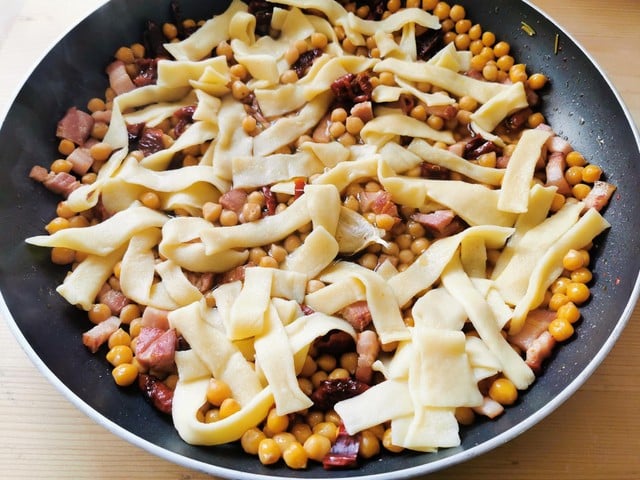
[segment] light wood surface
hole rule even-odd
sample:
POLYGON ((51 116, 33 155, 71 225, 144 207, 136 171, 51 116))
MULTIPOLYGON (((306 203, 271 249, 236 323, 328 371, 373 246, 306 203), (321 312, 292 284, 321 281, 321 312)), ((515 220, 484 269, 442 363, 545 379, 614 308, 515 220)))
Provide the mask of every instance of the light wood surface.
MULTIPOLYGON (((509 443, 483 456, 429 477, 437 480, 510 478, 515 479, 640 479, 640 308, 636 308, 628 326, 609 356, 596 372, 576 394, 543 422, 509 443)), ((93 422, 69 403, 34 367, 11 334, 5 322, 0 322, 0 478, 15 479, 53 478, 58 479, 207 479, 212 477, 170 463, 129 444, 93 422)), ((536 4, 552 16, 586 47, 609 75, 625 100, 638 124, 640 118, 640 2, 633 0, 575 0, 564 2, 553 0, 534 0, 536 4)), ((66 0, 62 2, 47 0, 10 0, 1 4, 0 20, 0 113, 4 112, 16 89, 38 58, 75 21, 93 9, 102 0, 66 0)))

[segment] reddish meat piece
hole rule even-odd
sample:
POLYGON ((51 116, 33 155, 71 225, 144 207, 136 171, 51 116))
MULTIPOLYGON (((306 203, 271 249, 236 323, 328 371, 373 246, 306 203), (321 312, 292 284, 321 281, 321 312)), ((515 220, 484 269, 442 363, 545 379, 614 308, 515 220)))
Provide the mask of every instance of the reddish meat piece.
POLYGON ((170 327, 168 316, 169 311, 149 306, 146 306, 142 315, 141 325, 144 327, 148 327, 162 330, 163 331, 168 330, 170 327))
POLYGON ((157 377, 151 375, 141 374, 138 377, 138 385, 141 390, 154 407, 163 413, 170 414, 172 410, 173 391, 157 377))
POLYGON ((449 178, 450 172, 447 168, 439 165, 432 164, 427 162, 420 163, 420 175, 424 178, 445 180, 449 178))
POLYGON ((350 114, 361 119, 365 123, 373 119, 373 112, 372 105, 371 101, 364 101, 366 102, 361 102, 354 105, 351 109, 350 114))
MULTIPOLYGON (((139 344, 136 344, 136 357, 141 365, 156 371, 168 371, 172 370, 174 366, 175 354, 177 342, 177 335, 175 329, 171 329, 164 332, 150 343, 143 346, 146 348, 141 348, 139 344)), ((153 332, 154 336, 157 332, 153 332)))
POLYGON ((157 82, 157 66, 158 58, 142 58, 140 59, 136 59, 136 64, 139 68, 139 72, 137 76, 133 79, 133 83, 137 86, 143 86, 152 85, 157 82))
POLYGON ((485 396, 483 399, 483 404, 477 407, 473 407, 474 412, 486 416, 491 419, 495 418, 504 412, 504 407, 499 403, 495 401, 489 397, 485 396))
POLYGON ((186 271, 185 273, 188 279, 201 293, 205 293, 213 288, 214 284, 215 275, 210 272, 205 272, 203 273, 186 271))
POLYGON ((566 179, 564 173, 566 165, 566 156, 560 152, 553 152, 548 157, 546 167, 546 186, 557 186, 557 193, 565 195, 571 193, 571 188, 566 179))
POLYGON ((321 48, 315 48, 302 53, 299 57, 291 66, 292 70, 294 70, 299 78, 301 78, 307 73, 309 69, 312 65, 315 59, 321 56, 323 52, 321 48))
POLYGON ((37 165, 32 167, 29 174, 29 178, 39 182, 44 182, 48 177, 49 179, 49 171, 45 168, 41 166, 37 165))
POLYGON ((519 332, 514 335, 509 335, 507 339, 512 344, 516 346, 523 351, 526 351, 543 332, 547 331, 549 325, 557 316, 556 312, 544 309, 536 309, 529 312, 522 328, 519 332))
POLYGON ((337 356, 348 351, 353 351, 355 344, 353 339, 350 334, 342 331, 334 330, 315 340, 314 345, 315 349, 320 353, 326 353, 337 356))
POLYGON ((106 283, 102 288, 98 294, 98 301, 108 306, 111 310, 114 315, 119 315, 121 311, 124 306, 130 303, 130 300, 120 291, 116 290, 112 288, 106 283))
POLYGON ((95 121, 91 115, 72 106, 66 113, 64 117, 57 123, 56 135, 58 138, 67 139, 78 145, 83 145, 90 136, 95 121))
POLYGON ((356 379, 370 386, 371 384, 373 374, 372 365, 376 360, 380 351, 380 347, 377 334, 371 330, 366 330, 358 335, 356 343, 356 351, 358 355, 355 375, 356 379))
POLYGON ((541 370, 543 361, 550 356, 555 346, 556 342, 552 335, 548 331, 544 331, 534 340, 526 351, 525 363, 537 374, 541 370))
POLYGON ((363 72, 355 75, 350 73, 336 79, 331 85, 331 89, 336 98, 336 101, 340 104, 353 104, 363 102, 370 101, 373 88, 370 82, 368 74, 363 72))
POLYGON ((330 114, 327 114, 319 121, 317 125, 314 129, 312 134, 312 138, 314 142, 319 143, 329 143, 332 139, 329 129, 332 123, 330 118, 330 114))
POLYGON ((455 154, 460 157, 463 157, 464 153, 464 148, 466 144, 466 141, 460 141, 448 147, 448 151, 449 151, 455 154))
POLYGON ((113 316, 96 325, 82 335, 83 344, 94 354, 99 349, 101 345, 108 341, 109 337, 119 328, 121 322, 118 317, 113 316))
POLYGON ((271 215, 275 215, 277 206, 277 200, 275 195, 268 186, 263 186, 262 190, 265 200, 265 214, 270 216, 271 215))
POLYGON ((391 194, 383 190, 375 192, 359 192, 358 197, 361 212, 365 213, 371 211, 377 214, 387 214, 398 218, 398 212, 396 204, 391 199, 391 194))
POLYGON ((70 193, 81 186, 80 182, 76 178, 75 176, 65 172, 60 172, 56 173, 50 173, 47 178, 43 181, 43 185, 52 192, 63 196, 68 197, 70 193))
POLYGON ((362 331, 369 326, 372 320, 371 313, 365 300, 355 302, 345 307, 340 311, 340 315, 357 331, 362 331))
POLYGON ((586 209, 590 208, 594 208, 599 211, 607 205, 611 196, 617 188, 613 185, 603 181, 596 181, 588 195, 583 200, 586 209))
POLYGON ((436 30, 427 28, 425 32, 415 37, 417 58, 421 60, 427 61, 438 51, 443 47, 443 37, 444 35, 441 29, 436 30))
POLYGON ((434 212, 426 214, 427 213, 415 213, 411 215, 411 219, 419 223, 430 230, 433 233, 437 235, 443 235, 446 231, 447 227, 451 224, 455 217, 455 213, 450 210, 439 210, 434 212))
POLYGON ((67 160, 72 163, 72 171, 79 175, 84 175, 88 172, 92 165, 94 160, 90 153, 89 148, 83 147, 79 147, 74 149, 72 153, 67 156, 67 160))
POLYGON ((530 108, 524 108, 514 113, 505 119, 505 124, 508 130, 512 131, 517 130, 523 128, 527 121, 529 117, 533 112, 530 108))
POLYGON ((246 265, 242 265, 232 269, 228 271, 223 274, 219 281, 220 284, 231 283, 237 281, 244 281, 246 265))
POLYGON ((563 153, 565 156, 573 150, 571 144, 566 140, 561 137, 555 135, 550 137, 546 144, 549 152, 556 152, 563 153))
POLYGON ((242 213, 242 209, 247 200, 247 194, 244 190, 238 189, 232 189, 220 196, 219 202, 222 207, 228 210, 231 210, 238 214, 242 213))
POLYGON ((179 109, 174 112, 174 116, 179 119, 174 128, 175 135, 178 137, 182 135, 186 129, 193 121, 193 116, 196 109, 196 105, 189 105, 179 109))
POLYGON ((136 88, 136 87, 126 70, 125 63, 117 59, 107 67, 106 72, 109 78, 109 82, 110 86, 115 92, 118 95, 126 93, 136 88))
POLYGON ((427 106, 426 111, 428 115, 434 115, 442 118, 446 120, 451 120, 456 117, 458 112, 458 108, 452 105, 442 105, 438 106, 427 106))

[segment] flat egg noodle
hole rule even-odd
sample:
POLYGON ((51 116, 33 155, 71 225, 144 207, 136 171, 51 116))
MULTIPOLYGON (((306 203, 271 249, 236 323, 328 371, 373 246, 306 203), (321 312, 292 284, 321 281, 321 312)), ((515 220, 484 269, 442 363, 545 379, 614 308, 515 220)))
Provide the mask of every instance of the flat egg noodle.
POLYGON ((535 379, 534 373, 515 350, 510 345, 501 334, 501 330, 490 306, 474 286, 462 268, 458 254, 454 254, 452 258, 442 273, 441 280, 444 287, 464 308, 470 320, 483 341, 500 362, 505 376, 511 380, 518 389, 526 389, 535 379))
POLYGON ((164 282, 155 282, 156 266, 154 250, 161 238, 161 232, 159 228, 149 228, 133 236, 130 240, 121 262, 120 287, 124 295, 141 305, 146 305, 165 310, 173 310, 180 305, 170 296, 164 282))
POLYGON ((478 182, 499 187, 504 176, 504 169, 492 168, 474 164, 450 151, 434 147, 425 141, 420 139, 416 139, 411 142, 407 148, 408 151, 418 156, 423 160, 435 165, 441 166, 465 176, 478 182))
POLYGON ((381 147, 386 143, 399 136, 412 136, 418 138, 425 138, 430 140, 442 142, 450 145, 455 143, 452 133, 446 130, 440 131, 432 128, 424 122, 400 113, 392 113, 378 116, 366 123, 360 134, 363 140, 367 143, 381 147))
POLYGON ((500 273, 494 279, 496 287, 504 299, 511 305, 515 305, 525 296, 530 278, 539 261, 548 249, 578 221, 583 207, 581 201, 571 204, 566 204, 557 212, 546 219, 517 238, 515 243, 511 245, 511 238, 507 245, 513 249, 507 253, 510 258, 500 273))
POLYGON ((262 331, 256 336, 254 344, 256 355, 256 364, 263 372, 273 393, 277 415, 285 415, 307 409, 313 405, 313 401, 302 392, 297 380, 292 351, 286 331, 274 306, 270 302, 264 315, 264 322, 262 331))
POLYGON ((155 227, 161 227, 169 218, 164 214, 143 206, 137 206, 117 213, 100 223, 86 227, 74 227, 60 230, 50 235, 41 235, 28 238, 26 242, 33 245, 51 247, 63 247, 90 254, 106 256, 126 243, 135 234, 148 228, 155 227))
POLYGON ((485 241, 487 248, 499 248, 503 246, 509 236, 513 233, 513 229, 496 226, 478 226, 468 228, 462 232, 452 236, 437 240, 430 245, 408 268, 389 279, 388 283, 395 295, 399 305, 404 305, 415 295, 430 288, 438 279, 444 269, 456 252, 462 240, 471 236, 481 236, 485 241))
POLYGON ((367 304, 371 314, 373 324, 382 344, 408 339, 410 334, 404 322, 393 291, 384 279, 376 273, 357 264, 350 262, 341 261, 334 264, 322 272, 318 279, 326 282, 333 283, 347 277, 354 277, 364 285, 365 289, 367 304))
POLYGON ((221 42, 229 39, 229 25, 233 16, 237 12, 246 12, 248 9, 248 5, 240 0, 233 0, 225 12, 221 13, 206 21, 204 25, 197 30, 185 40, 175 43, 168 43, 164 44, 164 48, 177 60, 186 60, 197 61, 207 57, 216 46, 221 42))
POLYGON ((160 254, 164 257, 172 260, 184 268, 196 272, 207 272, 222 273, 246 262, 249 255, 248 250, 226 249, 211 254, 207 253, 205 244, 198 240, 203 231, 213 228, 209 222, 199 217, 173 217, 165 224, 162 231, 162 239, 158 248, 160 254))
POLYGON ((582 248, 610 226, 608 222, 597 210, 590 208, 579 220, 554 243, 550 246, 540 259, 529 278, 526 294, 517 304, 511 321, 509 333, 514 335, 521 329, 528 313, 542 302, 546 290, 563 271, 562 259, 570 249, 578 249, 582 248))
POLYGON ((496 95, 509 88, 507 85, 477 80, 442 67, 422 62, 415 63, 391 58, 387 58, 377 63, 374 67, 375 72, 381 72, 388 71, 393 73, 397 76, 410 81, 419 82, 428 82, 453 94, 458 97, 469 96, 483 104, 487 102, 496 95))
POLYGON ((105 255, 89 255, 81 262, 64 278, 63 283, 56 288, 57 293, 61 295, 69 304, 79 306, 88 312, 91 309, 100 290, 112 274, 115 266, 123 256, 126 246, 124 245, 105 255))
POLYGON ((498 202, 498 209, 506 212, 521 213, 526 212, 528 208, 529 192, 535 171, 536 164, 541 155, 547 141, 551 137, 551 132, 539 129, 530 129, 524 131, 507 165, 498 202))

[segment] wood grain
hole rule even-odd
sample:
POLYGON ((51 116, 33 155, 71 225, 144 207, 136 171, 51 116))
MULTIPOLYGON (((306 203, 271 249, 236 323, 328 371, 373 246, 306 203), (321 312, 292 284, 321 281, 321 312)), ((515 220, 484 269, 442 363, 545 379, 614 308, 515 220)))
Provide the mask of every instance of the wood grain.
MULTIPOLYGON (((640 414, 640 308, 636 308, 622 337, 599 369, 574 396, 543 422, 509 443, 485 455, 428 477, 435 480, 491 480, 501 477, 528 480, 545 478, 593 480, 597 479, 620 480, 640 479, 640 414)), ((211 479, 211 477, 167 462, 131 445, 94 423, 67 401, 35 368, 14 339, 5 322, 0 321, 0 467, 1 478, 24 479, 54 478, 59 479, 211 479)), ((606 3, 593 0, 573 0, 569 3, 550 0, 534 0, 536 4, 563 25, 595 58, 608 74, 626 102, 636 121, 640 123, 640 58, 637 51, 640 46, 640 3, 635 0, 612 0, 606 3)), ((65 0, 63 8, 51 8, 51 0, 23 0, 20 12, 15 8, 8 10, 12 18, 3 17, 3 24, 13 25, 0 42, 0 112, 4 111, 35 61, 51 43, 102 0, 65 0)))

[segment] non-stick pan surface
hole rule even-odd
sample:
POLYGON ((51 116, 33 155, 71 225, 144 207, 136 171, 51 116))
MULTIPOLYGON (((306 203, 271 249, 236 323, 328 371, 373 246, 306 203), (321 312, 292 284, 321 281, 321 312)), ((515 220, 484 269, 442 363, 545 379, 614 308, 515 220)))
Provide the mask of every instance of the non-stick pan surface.
MULTIPOLYGON (((512 44, 512 54, 532 71, 543 71, 552 81, 542 95, 545 116, 555 130, 604 168, 608 180, 619 188, 604 214, 613 227, 596 241, 592 265, 596 275, 595 300, 585 307, 576 339, 561 348, 536 383, 509 412, 495 421, 480 422, 462 432, 462 446, 432 454, 407 453, 370 462, 355 470, 325 472, 320 466, 302 472, 279 468, 266 468, 235 446, 205 448, 186 445, 178 436, 169 420, 150 407, 137 392, 118 389, 111 380, 110 369, 102 355, 91 355, 78 339, 87 326, 83 313, 65 303, 54 291, 66 272, 50 264, 48 250, 27 247, 23 239, 39 233, 54 211, 57 198, 26 177, 33 164, 47 164, 56 156, 55 124, 70 105, 84 105, 88 99, 102 93, 107 85, 104 69, 116 47, 138 41, 147 18, 160 23, 169 19, 169 1, 112 0, 73 29, 41 62, 18 95, 0 131, 0 163, 6 173, 0 179, 0 216, 5 226, 0 232, 0 289, 12 317, 17 336, 34 361, 65 395, 92 418, 131 442, 177 463, 231 478, 252 478, 256 475, 309 478, 365 477, 399 478, 426 473, 469 458, 502 444, 544 418, 585 381, 612 346, 629 316, 638 294, 637 280, 640 269, 640 194, 640 155, 637 135, 619 98, 601 72, 562 29, 525 2, 512 0, 462 1, 470 17, 512 44), (523 21, 535 29, 536 36, 529 36, 520 28, 523 21), (556 34, 560 49, 555 51, 556 34)), ((184 15, 191 18, 207 18, 224 8, 225 2, 181 0, 184 15)))

